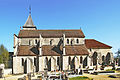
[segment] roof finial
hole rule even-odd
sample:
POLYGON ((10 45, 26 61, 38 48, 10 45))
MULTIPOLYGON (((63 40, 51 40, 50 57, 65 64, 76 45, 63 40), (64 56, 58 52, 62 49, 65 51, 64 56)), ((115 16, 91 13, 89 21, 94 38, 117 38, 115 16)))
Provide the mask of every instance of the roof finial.
POLYGON ((31 5, 29 5, 29 13, 31 16, 31 5))
POLYGON ((21 27, 20 25, 20 29, 21 31, 21 27))
POLYGON ((81 31, 81 26, 80 29, 81 31))

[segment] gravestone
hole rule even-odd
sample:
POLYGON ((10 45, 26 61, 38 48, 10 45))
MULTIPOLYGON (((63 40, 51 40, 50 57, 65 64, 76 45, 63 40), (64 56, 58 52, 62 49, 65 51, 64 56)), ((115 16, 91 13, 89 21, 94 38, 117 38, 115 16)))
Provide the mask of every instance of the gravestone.
POLYGON ((4 64, 0 64, 0 78, 4 77, 4 64))
POLYGON ((42 80, 47 80, 48 78, 48 73, 47 75, 48 69, 46 68, 44 68, 44 73, 42 78, 44 79, 42 80))
POLYGON ((120 66, 120 57, 118 60, 118 66, 120 66))
POLYGON ((80 69, 79 75, 82 75, 83 73, 82 69, 80 69))
POLYGON ((31 73, 28 73, 27 76, 28 76, 28 80, 31 80, 31 73))

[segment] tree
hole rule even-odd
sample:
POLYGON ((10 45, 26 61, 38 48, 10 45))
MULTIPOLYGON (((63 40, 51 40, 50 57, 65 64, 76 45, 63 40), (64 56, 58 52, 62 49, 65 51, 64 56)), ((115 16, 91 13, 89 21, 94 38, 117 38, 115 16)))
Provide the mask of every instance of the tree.
POLYGON ((117 54, 117 58, 120 58, 120 49, 118 49, 118 51, 114 54, 117 54))
POLYGON ((9 54, 8 50, 3 46, 5 45, 0 45, 0 63, 2 63, 6 66, 4 67, 8 67, 9 54))

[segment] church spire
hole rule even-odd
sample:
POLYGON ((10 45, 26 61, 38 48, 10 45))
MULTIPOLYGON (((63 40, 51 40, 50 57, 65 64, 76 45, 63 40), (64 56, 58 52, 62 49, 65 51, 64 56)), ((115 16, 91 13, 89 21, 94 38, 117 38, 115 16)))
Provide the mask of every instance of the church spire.
POLYGON ((23 27, 23 29, 30 30, 35 30, 36 28, 36 27, 33 22, 31 15, 31 6, 29 6, 29 15, 27 20, 23 27))

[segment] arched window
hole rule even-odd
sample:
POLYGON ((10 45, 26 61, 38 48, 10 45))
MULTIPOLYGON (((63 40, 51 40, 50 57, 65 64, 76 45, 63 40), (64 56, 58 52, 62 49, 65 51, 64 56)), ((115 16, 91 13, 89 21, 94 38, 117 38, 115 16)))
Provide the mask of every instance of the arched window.
POLYGON ((91 51, 92 51, 91 47, 90 50, 91 51))
POLYGON ((57 65, 59 65, 60 59, 59 61, 59 57, 57 57, 57 65))
POLYGON ((37 44, 37 39, 35 39, 35 44, 37 44))
POLYGON ((80 63, 82 63, 83 59, 81 55, 80 59, 80 63))
POLYGON ((45 61, 45 67, 48 67, 48 58, 46 56, 45 61))
POLYGON ((68 60, 70 66, 71 63, 71 58, 70 56, 68 60))
POLYGON ((36 66, 36 63, 37 59, 35 57, 34 59, 34 66, 36 66))
POLYGON ((22 66, 24 66, 24 59, 22 57, 22 66))
POLYGON ((79 43, 79 39, 77 39, 76 42, 79 43))
POLYGON ((107 53, 106 58, 106 64, 109 65, 111 60, 111 56, 110 53, 107 53))
POLYGON ((106 60, 105 59, 105 56, 102 56, 102 61, 106 60))
POLYGON ((98 53, 96 52, 94 52, 92 58, 93 56, 93 65, 97 65, 97 64, 98 60, 97 62, 98 53))
POLYGON ((69 44, 69 39, 67 39, 67 44, 69 44))

